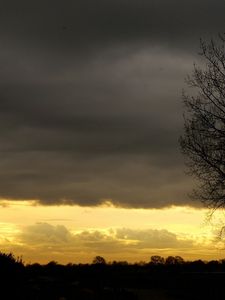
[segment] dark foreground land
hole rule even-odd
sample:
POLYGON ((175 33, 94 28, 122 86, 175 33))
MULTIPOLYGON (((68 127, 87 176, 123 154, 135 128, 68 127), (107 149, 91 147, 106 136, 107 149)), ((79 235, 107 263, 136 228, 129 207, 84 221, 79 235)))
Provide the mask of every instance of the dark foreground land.
POLYGON ((175 263, 163 263, 129 264, 122 262, 115 262, 110 264, 100 263, 88 265, 77 265, 69 264, 65 266, 52 262, 46 265, 32 264, 34 265, 24 265, 22 261, 16 259, 10 254, 0 254, 0 276, 1 294, 0 299, 42 300, 96 300, 100 299, 109 300, 158 300, 215 299, 225 299, 225 261, 212 261, 208 263, 203 263, 202 261, 175 263))

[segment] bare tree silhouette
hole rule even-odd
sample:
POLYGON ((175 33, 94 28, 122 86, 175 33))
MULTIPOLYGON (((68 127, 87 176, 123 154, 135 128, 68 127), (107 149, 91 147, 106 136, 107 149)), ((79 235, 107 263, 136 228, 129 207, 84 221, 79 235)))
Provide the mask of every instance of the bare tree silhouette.
POLYGON ((203 59, 204 65, 200 67, 194 64, 193 74, 187 77, 187 83, 190 88, 194 88, 192 94, 183 93, 183 98, 185 106, 184 121, 184 133, 180 140, 181 149, 183 153, 187 158, 187 162, 189 173, 199 179, 200 185, 193 193, 194 198, 203 201, 209 207, 215 209, 225 206, 225 47, 225 35, 220 35, 216 41, 212 40, 207 43, 201 40, 200 47, 201 51, 200 54, 203 59))

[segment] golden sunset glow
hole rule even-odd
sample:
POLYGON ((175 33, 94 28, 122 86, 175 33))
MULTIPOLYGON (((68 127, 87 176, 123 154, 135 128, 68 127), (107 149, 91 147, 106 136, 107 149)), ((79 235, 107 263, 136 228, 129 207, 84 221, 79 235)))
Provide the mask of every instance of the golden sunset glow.
POLYGON ((119 260, 127 260, 132 262, 144 260, 149 261, 151 255, 157 254, 162 256, 179 255, 186 259, 201 259, 224 258, 223 242, 218 237, 218 232, 222 225, 220 221, 224 216, 223 212, 217 212, 208 222, 207 217, 209 212, 205 209, 197 209, 189 207, 181 207, 175 206, 162 209, 130 209, 115 207, 109 203, 94 207, 87 207, 63 205, 59 206, 43 206, 34 201, 7 201, 2 200, 0 204, 2 208, 0 212, 0 237, 3 251, 12 251, 17 255, 23 255, 24 260, 28 263, 37 261, 43 263, 53 260, 63 263, 74 262, 90 262, 95 255, 103 255, 108 261, 119 260))

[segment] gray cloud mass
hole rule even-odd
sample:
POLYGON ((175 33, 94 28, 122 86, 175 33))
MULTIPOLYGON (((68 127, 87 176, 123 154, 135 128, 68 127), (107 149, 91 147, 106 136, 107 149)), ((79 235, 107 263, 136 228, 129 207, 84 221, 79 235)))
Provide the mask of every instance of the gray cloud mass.
POLYGON ((110 200, 117 205, 132 207, 162 207, 174 204, 184 204, 199 205, 188 200, 187 193, 191 190, 193 183, 191 179, 184 175, 184 163, 178 148, 178 138, 182 131, 182 115, 181 90, 184 84, 184 76, 191 72, 193 63, 198 59, 197 54, 200 37, 208 38, 224 30, 225 20, 223 15, 225 10, 225 1, 181 1, 125 0, 115 1, 91 0, 81 1, 2 1, 0 8, 0 178, 0 197, 19 199, 37 199, 44 204, 61 203, 65 201, 81 205, 96 205, 106 200, 110 200))
POLYGON ((97 251, 105 251, 116 252, 130 248, 130 250, 135 249, 148 249, 181 248, 189 248, 193 246, 193 241, 189 239, 185 240, 181 240, 176 234, 164 229, 160 230, 154 229, 138 230, 123 228, 111 229, 106 233, 97 230, 91 231, 86 230, 73 234, 63 225, 58 225, 54 226, 47 223, 39 223, 25 227, 22 232, 18 236, 19 240, 24 244, 29 244, 48 248, 48 246, 63 246, 67 245, 74 248, 83 247, 87 248, 87 250, 94 249, 97 251))

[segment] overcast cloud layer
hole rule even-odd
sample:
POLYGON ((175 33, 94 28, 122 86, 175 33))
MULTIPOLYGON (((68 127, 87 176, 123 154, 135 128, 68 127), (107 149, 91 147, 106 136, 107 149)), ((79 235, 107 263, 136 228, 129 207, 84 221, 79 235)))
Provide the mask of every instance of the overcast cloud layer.
POLYGON ((207 38, 224 31, 225 25, 224 13, 225 9, 225 2, 217 0, 197 1, 133 0, 127 1, 80 0, 76 1, 2 1, 0 9, 0 150, 0 196, 17 199, 39 199, 43 204, 58 203, 66 200, 81 205, 95 205, 109 199, 115 204, 133 207, 161 207, 173 204, 188 204, 187 192, 192 189, 191 179, 184 175, 184 162, 179 153, 178 138, 182 131, 182 114, 181 91, 186 73, 191 73, 193 62, 198 59, 197 54, 200 37, 207 38))

